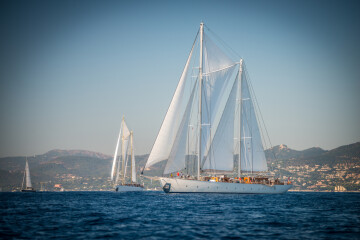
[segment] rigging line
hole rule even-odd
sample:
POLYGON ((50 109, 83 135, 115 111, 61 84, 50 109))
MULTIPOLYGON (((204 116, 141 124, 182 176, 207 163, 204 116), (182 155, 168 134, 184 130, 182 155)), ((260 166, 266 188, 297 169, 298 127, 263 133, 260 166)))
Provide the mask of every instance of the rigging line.
MULTIPOLYGON (((250 79, 250 76, 249 78, 250 84, 253 92, 254 94, 255 102, 257 106, 258 110, 260 114, 259 114, 261 118, 261 120, 265 129, 266 135, 268 139, 271 149, 273 148, 270 137, 269 136, 265 123, 263 119, 263 118, 259 105, 257 100, 256 95, 252 86, 250 79)), ((247 70, 246 68, 245 70, 248 76, 247 70)), ((276 157, 274 153, 273 154, 276 160, 276 157)), ((266 141, 265 144, 266 146, 266 141)))
POLYGON ((206 25, 204 23, 204 25, 209 32, 213 34, 215 38, 217 38, 218 41, 222 44, 223 44, 223 46, 228 48, 228 50, 233 51, 231 52, 237 56, 235 57, 241 58, 241 56, 229 45, 219 36, 206 25))
MULTIPOLYGON (((252 148, 252 169, 253 167, 254 155, 254 151, 257 152, 264 152, 263 144, 260 138, 260 141, 255 141, 254 143, 254 139, 252 136, 251 140, 252 148), (261 149, 261 151, 258 151, 258 149, 261 149)), ((254 105, 255 99, 251 98, 251 104, 253 105, 254 115, 254 116, 251 113, 251 117, 254 117, 257 124, 258 124, 258 130, 260 130, 260 132, 261 136, 264 140, 264 136, 262 126, 260 125, 260 121, 257 117, 260 110, 256 108, 256 107, 255 103, 254 105)), ((249 88, 249 92, 253 97, 255 93, 250 82, 248 86, 249 88)), ((265 144, 266 146, 266 141, 265 144)))
MULTIPOLYGON (((255 113, 258 116, 262 115, 261 114, 260 108, 255 94, 254 88, 253 88, 251 80, 246 68, 244 67, 245 71, 245 75, 246 79, 248 79, 249 92, 253 97, 253 102, 255 113)), ((258 124, 261 136, 262 139, 261 144, 263 143, 264 144, 266 149, 267 149, 267 145, 265 135, 263 132, 263 129, 264 121, 260 119, 256 118, 257 124, 258 124)), ((263 147, 262 145, 261 147, 263 147)))
MULTIPOLYGON (((273 146, 266 127, 265 122, 264 120, 261 112, 260 109, 255 93, 253 87, 251 86, 254 93, 255 102, 259 111, 260 115, 259 113, 262 122, 265 129, 266 135, 270 145, 270 148, 267 148, 266 142, 264 137, 264 142, 267 149, 271 149, 270 150, 273 155, 275 160, 277 160, 277 158, 274 151, 273 146)), ((247 75, 249 76, 247 72, 247 69, 245 69, 247 75)), ((250 76, 249 78, 250 83, 251 85, 250 76)))

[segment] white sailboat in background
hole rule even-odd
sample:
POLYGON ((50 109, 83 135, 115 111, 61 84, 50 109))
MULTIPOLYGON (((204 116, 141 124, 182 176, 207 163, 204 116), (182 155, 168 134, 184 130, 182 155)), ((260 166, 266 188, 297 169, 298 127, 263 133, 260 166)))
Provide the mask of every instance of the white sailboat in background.
POLYGON ((113 163, 111 173, 111 181, 113 181, 115 188, 117 192, 139 191, 143 191, 143 186, 137 183, 136 174, 136 170, 134 150, 133 143, 133 132, 129 130, 127 126, 123 117, 121 124, 120 131, 114 155, 113 163), (129 160, 130 162, 130 173, 127 179, 127 171, 129 160), (120 156, 117 155, 120 150, 120 156))
POLYGON ((243 193, 285 193, 292 185, 278 181, 267 176, 268 170, 258 120, 256 114, 255 101, 251 85, 243 60, 238 57, 235 61, 225 53, 226 47, 222 49, 210 38, 211 31, 204 32, 204 26, 202 22, 170 105, 144 169, 149 170, 151 166, 166 160, 166 164, 163 175, 160 179, 164 191, 168 193, 181 192, 243 193))
POLYGON ((26 162, 24 174, 22 185, 22 190, 20 191, 25 192, 36 192, 36 191, 32 186, 31 180, 29 167, 27 158, 26 157, 26 162), (24 186, 24 182, 25 184, 25 189, 24 186))

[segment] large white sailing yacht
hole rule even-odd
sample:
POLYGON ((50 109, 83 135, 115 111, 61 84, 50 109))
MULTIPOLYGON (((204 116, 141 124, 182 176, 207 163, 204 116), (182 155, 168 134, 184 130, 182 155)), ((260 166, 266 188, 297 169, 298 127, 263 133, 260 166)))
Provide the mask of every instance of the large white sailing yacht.
POLYGON ((136 172, 136 168, 134 151, 133 142, 133 132, 129 130, 127 126, 123 116, 121 124, 119 135, 116 146, 111 173, 111 179, 115 187, 115 192, 143 191, 143 185, 137 183, 136 172), (127 172, 129 161, 130 163, 130 170, 127 178, 127 172), (120 156, 117 155, 120 150, 120 156))
POLYGON ((159 178, 165 193, 183 193, 187 192, 206 193, 264 193, 271 194, 285 192, 293 186, 269 176, 262 138, 262 134, 257 115, 256 101, 243 59, 237 57, 234 61, 234 53, 227 45, 221 46, 222 40, 202 23, 201 23, 183 72, 145 167, 145 171, 150 169, 153 165, 166 161, 163 176, 159 178))

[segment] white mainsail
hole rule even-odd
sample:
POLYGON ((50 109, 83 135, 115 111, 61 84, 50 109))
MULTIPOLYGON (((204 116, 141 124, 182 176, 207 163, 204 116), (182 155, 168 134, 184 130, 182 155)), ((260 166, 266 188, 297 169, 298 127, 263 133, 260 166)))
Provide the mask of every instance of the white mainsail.
POLYGON ((27 158, 26 160, 25 170, 26 178, 26 188, 32 188, 32 185, 30 176, 30 172, 27 158))
MULTIPOLYGON (((127 125, 123 117, 121 124, 120 130, 115 150, 112 168, 111 171, 111 180, 114 181, 115 185, 122 179, 122 182, 125 183, 125 179, 127 172, 129 156, 130 148, 133 152, 133 140, 132 133, 127 126, 127 125), (119 152, 120 150, 120 156, 118 159, 119 152), (115 181, 113 180, 115 176, 115 181)), ((132 174, 131 181, 136 183, 135 155, 131 151, 131 159, 132 169, 131 176, 132 174)))
POLYGON ((131 164, 131 180, 134 184, 135 183, 137 179, 136 178, 136 167, 135 156, 134 149, 132 149, 131 164))

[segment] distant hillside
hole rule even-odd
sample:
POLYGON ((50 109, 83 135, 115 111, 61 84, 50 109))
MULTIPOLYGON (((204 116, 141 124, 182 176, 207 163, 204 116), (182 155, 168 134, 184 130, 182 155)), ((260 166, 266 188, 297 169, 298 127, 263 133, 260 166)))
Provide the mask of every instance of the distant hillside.
POLYGON ((282 144, 266 150, 265 153, 268 160, 268 161, 284 159, 285 159, 306 158, 320 155, 326 152, 328 152, 327 151, 320 148, 316 147, 311 148, 300 151, 291 149, 286 145, 282 144))
POLYGON ((52 150, 40 156, 42 156, 46 158, 52 158, 68 156, 91 157, 94 158, 104 159, 108 159, 112 157, 111 156, 100 153, 90 151, 78 150, 64 150, 54 149, 56 150, 52 150))
MULTIPOLYGON (((78 150, 52 150, 44 154, 31 157, 27 157, 30 168, 32 181, 35 188, 40 189, 40 183, 43 182, 48 190, 53 190, 55 184, 62 184, 66 189, 79 190, 108 190, 112 189, 112 185, 110 181, 110 174, 112 162, 112 157, 104 154, 88 151, 78 150)), ((332 168, 339 164, 355 165, 360 163, 360 142, 339 147, 329 151, 324 150, 320 148, 311 148, 301 151, 291 149, 283 144, 272 148, 265 151, 269 164, 270 171, 278 172, 282 175, 287 175, 291 174, 287 170, 297 166, 302 166, 307 165, 311 167, 317 165, 321 166, 326 165, 332 168)), ((6 191, 19 189, 22 183, 26 157, 6 157, 0 159, 0 187, 6 191)), ((158 176, 162 174, 165 162, 161 162, 153 166, 149 170, 145 171, 145 175, 158 176)), ((146 162, 149 155, 140 155, 136 157, 136 169, 138 176, 146 162)), ((154 185, 150 180, 144 179, 145 183, 154 185)), ((355 174, 358 170, 350 170, 355 174)))
POLYGON ((285 160, 287 161, 281 161, 286 165, 303 165, 307 164, 312 166, 317 165, 321 165, 326 164, 330 166, 333 166, 337 164, 359 162, 360 160, 360 142, 352 144, 343 146, 327 151, 320 148, 311 148, 301 151, 292 150, 285 145, 276 146, 271 149, 266 150, 268 161, 272 162, 276 161, 285 160), (273 157, 275 153, 275 158, 273 157))

